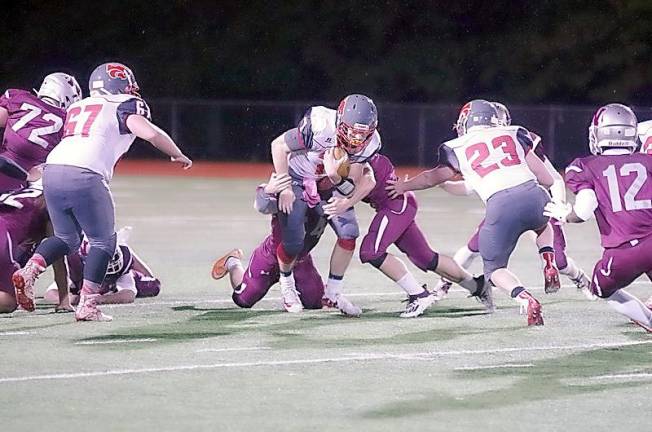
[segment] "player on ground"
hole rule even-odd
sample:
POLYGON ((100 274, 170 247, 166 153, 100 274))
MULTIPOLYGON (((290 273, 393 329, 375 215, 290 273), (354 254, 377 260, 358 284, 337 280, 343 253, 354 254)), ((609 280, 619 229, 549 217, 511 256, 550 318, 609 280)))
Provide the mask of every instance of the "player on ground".
MULTIPOLYGON (((232 298, 235 304, 243 308, 251 308, 266 295, 270 288, 279 281, 279 268, 276 251, 281 242, 281 233, 278 214, 277 195, 280 191, 290 186, 292 179, 288 174, 280 175, 272 174, 268 183, 260 185, 257 189, 255 207, 260 213, 272 215, 271 223, 272 231, 252 253, 246 270, 242 264, 243 252, 239 249, 234 249, 215 262, 212 269, 212 277, 217 280, 229 274, 233 293, 232 298)), ((324 294, 324 285, 321 277, 314 265, 309 252, 318 242, 327 224, 327 220, 315 208, 306 211, 304 249, 298 256, 293 272, 302 307, 308 309, 322 309, 322 298, 324 294)))
POLYGON ((533 143, 529 132, 520 126, 498 127, 496 107, 484 100, 473 100, 462 108, 457 123, 459 137, 442 144, 439 149, 440 165, 409 180, 400 179, 389 181, 388 189, 393 197, 411 190, 419 190, 434 187, 460 174, 486 203, 486 218, 479 235, 480 253, 483 259, 485 278, 508 293, 527 309, 528 325, 544 325, 540 303, 522 285, 519 279, 507 269, 509 258, 515 247, 519 237, 525 232, 532 230, 538 233, 537 244, 546 261, 546 284, 553 283, 558 276, 554 261, 552 230, 542 212, 544 206, 551 198, 541 186, 550 187, 553 183, 553 179, 544 164, 532 151, 533 143))
MULTIPOLYGON (((31 256, 37 244, 44 238, 52 232, 43 194, 41 182, 37 181, 22 189, 0 195, 0 313, 11 313, 18 307, 11 278, 16 269, 25 264, 31 256)), ((63 259, 59 259, 53 265, 57 291, 57 311, 72 310, 70 306, 66 281, 68 277, 63 259)))
MULTIPOLYGON (((132 227, 123 227, 117 233, 117 245, 116 252, 109 263, 105 277, 100 290, 100 295, 96 300, 96 304, 120 304, 133 303, 136 298, 154 297, 160 293, 160 281, 153 274, 151 270, 127 243, 132 227)), ((78 304, 80 292, 83 280, 83 267, 89 251, 89 241, 85 237, 78 251, 67 256, 67 261, 69 272, 69 279, 70 303, 74 305, 78 304)), ((51 284, 46 291, 44 298, 49 301, 54 302, 59 301, 59 294, 56 284, 51 284)))
MULTIPOLYGON (((327 183, 343 195, 352 195, 358 199, 366 195, 370 189, 362 190, 357 185, 363 175, 364 163, 381 148, 381 139, 377 129, 378 119, 375 103, 366 96, 354 94, 343 99, 337 110, 316 106, 309 109, 296 128, 291 129, 275 139, 271 145, 275 172, 280 175, 289 173, 293 180, 292 185, 279 194, 279 219, 282 235, 282 242, 277 251, 280 270, 281 291, 287 310, 300 311, 300 304, 292 273, 296 258, 303 248, 305 214, 309 209, 318 206, 321 201, 316 183, 327 183), (337 172, 344 159, 336 159, 334 155, 335 146, 345 150, 351 165, 349 177, 343 177, 337 172)), ((325 288, 325 301, 329 306, 334 305, 346 314, 357 316, 362 310, 346 299, 341 291, 344 274, 351 260, 359 230, 354 210, 350 210, 329 220, 338 238, 331 257, 329 277, 325 288)))
MULTIPOLYGON (((596 298, 590 291, 590 281, 582 269, 566 253, 566 238, 561 224, 551 221, 551 225, 554 236, 554 243, 555 261, 560 273, 565 275, 584 293, 586 297, 592 300, 596 298)), ((547 167, 554 180, 553 184, 549 189, 553 201, 560 202, 566 202, 566 188, 563 178, 554 167, 546 155, 539 135, 530 132, 534 147, 533 151, 547 167)), ((463 268, 468 269, 472 263, 479 255, 479 231, 485 221, 482 221, 468 242, 455 253, 454 258, 463 268)), ((445 182, 442 187, 453 194, 462 195, 468 195, 473 192, 465 182, 445 182)), ((511 126, 511 116, 506 106, 498 102, 491 102, 498 112, 498 126, 511 126)), ((451 284, 443 278, 435 288, 434 292, 438 299, 444 298, 451 284)), ((558 291, 559 285, 552 284, 547 287, 549 293, 558 291)))
MULTIPOLYGON (((399 258, 387 252, 388 247, 394 244, 407 255, 411 262, 425 272, 431 271, 450 279, 464 287, 484 304, 490 312, 494 311, 491 289, 482 276, 475 279, 448 256, 439 254, 432 249, 415 220, 418 207, 416 198, 411 191, 391 198, 385 188, 389 181, 396 181, 395 169, 389 158, 381 154, 376 154, 369 161, 376 181, 375 186, 363 200, 372 206, 376 212, 360 248, 360 258, 363 263, 369 263, 395 282, 408 294, 408 304, 405 311, 400 316, 406 318, 417 317, 424 313, 437 299, 423 286, 419 284, 413 275, 399 258)), ((354 204, 347 198, 337 198, 323 207, 327 215, 334 215, 349 208, 354 204)))
POLYGON ((115 217, 113 200, 108 185, 112 177, 115 164, 137 137, 144 139, 188 169, 193 163, 186 157, 168 135, 150 122, 150 109, 138 93, 139 89, 132 71, 120 63, 106 63, 97 67, 91 75, 89 85, 91 96, 71 105, 68 110, 64 130, 64 138, 48 157, 43 177, 45 198, 55 235, 44 240, 24 267, 16 272, 13 277, 17 301, 25 309, 33 309, 33 286, 38 276, 54 261, 78 249, 81 242, 81 230, 88 236, 90 247, 84 269, 84 275, 79 304, 75 312, 76 320, 104 321, 112 319, 97 308, 96 303, 109 261, 116 251, 115 217))
POLYGON ((16 190, 26 186, 29 172, 34 167, 44 163, 48 154, 61 140, 63 132, 63 126, 66 115, 66 108, 73 103, 81 100, 81 89, 75 78, 64 73, 54 73, 45 77, 40 88, 35 95, 28 91, 16 89, 9 89, 0 98, 0 128, 5 127, 0 157, 0 193, 16 190))
POLYGON ((603 255, 594 268, 591 288, 598 297, 605 299, 611 307, 648 331, 652 333, 652 310, 635 297, 623 289, 644 273, 652 271, 652 158, 645 154, 635 153, 638 146, 636 140, 637 119, 632 110, 625 105, 612 103, 601 107, 596 113, 589 128, 589 144, 592 155, 576 159, 566 168, 566 182, 576 196, 575 204, 551 203, 546 206, 546 214, 563 222, 580 223, 587 221, 594 215, 601 235, 601 243, 604 249, 603 255))

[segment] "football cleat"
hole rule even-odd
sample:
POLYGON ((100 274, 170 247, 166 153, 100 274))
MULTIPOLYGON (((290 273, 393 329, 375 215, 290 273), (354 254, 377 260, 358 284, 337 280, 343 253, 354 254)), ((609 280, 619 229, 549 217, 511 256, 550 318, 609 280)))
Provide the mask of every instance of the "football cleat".
POLYGON ((223 256, 217 260, 215 262, 212 267, 211 275, 213 279, 218 280, 224 277, 228 272, 227 268, 226 263, 229 258, 236 258, 241 260, 244 255, 243 250, 235 248, 237 249, 233 249, 223 256))
POLYGON ((493 298, 493 288, 491 284, 485 280, 484 276, 480 276, 475 279, 478 284, 478 290, 471 295, 474 297, 483 305, 488 313, 494 313, 496 309, 495 304, 493 298))
POLYGON ((420 295, 409 296, 408 301, 405 312, 401 313, 400 316, 402 318, 412 318, 417 317, 421 315, 431 306, 437 301, 434 295, 428 292, 429 291, 424 291, 424 293, 420 295))
POLYGON ((23 268, 16 271, 12 276, 12 280, 15 290, 16 301, 19 306, 25 310, 31 312, 35 310, 34 295, 34 285, 39 276, 45 269, 45 268, 30 260, 23 268))
POLYGON ((96 299, 100 294, 84 294, 82 293, 79 304, 75 311, 75 317, 77 321, 92 321, 107 322, 112 321, 112 317, 103 313, 97 306, 95 298, 96 299))
POLYGON ((293 287, 288 287, 281 284, 281 292, 283 307, 287 312, 294 313, 298 313, 303 310, 303 306, 300 299, 298 291, 293 287))
MULTIPOLYGON (((542 312, 542 308, 540 302, 526 291, 522 291, 518 296, 519 303, 525 306, 525 309, 527 313, 527 318, 528 326, 540 326, 544 325, 544 322, 542 312)), ((523 310, 523 307, 520 309, 523 310)))
POLYGON ((646 300, 645 305, 651 310, 652 310, 652 296, 646 300))
POLYGON ((354 304, 343 295, 338 293, 336 300, 336 306, 340 311, 344 315, 352 317, 359 317, 362 313, 362 309, 358 306, 354 304))
POLYGON ((575 279, 570 279, 585 296, 588 300, 595 301, 598 297, 592 292, 590 287, 591 283, 590 281, 584 272, 580 271, 579 276, 575 279))
POLYGON ((432 295, 436 299, 434 300, 438 302, 444 299, 447 295, 453 283, 442 278, 437 284, 434 288, 432 295))
POLYGON ((544 252, 542 255, 545 263, 543 271, 544 275, 544 290, 546 294, 556 293, 561 287, 558 269, 554 261, 554 254, 550 252, 544 252))

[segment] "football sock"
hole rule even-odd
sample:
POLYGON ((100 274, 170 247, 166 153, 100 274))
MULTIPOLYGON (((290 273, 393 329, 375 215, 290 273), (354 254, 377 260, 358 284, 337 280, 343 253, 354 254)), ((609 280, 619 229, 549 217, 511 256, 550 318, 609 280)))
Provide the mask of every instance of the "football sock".
POLYGON ((621 289, 616 292, 606 299, 608 304, 615 310, 631 319, 640 323, 648 327, 652 327, 652 311, 636 297, 621 289))
POLYGON ((295 286, 295 282, 294 277, 292 271, 287 272, 281 271, 279 277, 279 281, 282 289, 296 289, 295 286))
POLYGON ((325 296, 331 300, 335 300, 337 296, 341 293, 341 289, 343 285, 343 276, 334 275, 330 272, 329 275, 325 290, 325 296))
POLYGON ((562 269, 559 269, 559 272, 564 275, 573 280, 575 280, 579 278, 581 274, 581 271, 575 262, 569 257, 567 257, 567 266, 562 269))
POLYGON ((226 260, 225 264, 226 268, 229 272, 234 268, 240 266, 241 266, 241 262, 239 258, 235 257, 230 257, 226 260))
POLYGON ((30 262, 36 265, 39 270, 44 271, 47 266, 45 259, 40 254, 36 253, 29 259, 29 263, 30 262))
POLYGON ((539 253, 543 261, 544 266, 548 265, 549 264, 556 265, 555 263, 555 259, 554 250, 551 246, 545 246, 539 249, 539 253))
POLYGON ((408 271, 403 277, 396 282, 408 295, 413 296, 419 295, 425 291, 423 287, 419 285, 419 284, 411 272, 408 271))
POLYGON ((466 269, 470 267, 475 258, 479 256, 479 253, 471 251, 467 246, 463 246, 454 254, 453 259, 462 267, 466 269))
POLYGON ((82 286, 81 293, 85 295, 94 294, 96 294, 100 292, 100 284, 98 283, 87 280, 84 280, 82 286))

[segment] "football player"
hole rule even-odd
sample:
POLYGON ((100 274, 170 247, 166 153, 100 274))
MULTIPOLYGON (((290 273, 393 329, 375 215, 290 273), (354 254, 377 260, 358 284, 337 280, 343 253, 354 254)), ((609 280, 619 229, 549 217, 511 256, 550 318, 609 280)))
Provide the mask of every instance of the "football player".
POLYGON ((460 113, 456 126, 459 137, 442 144, 439 149, 439 165, 410 179, 390 180, 387 187, 393 197, 409 191, 430 188, 461 175, 486 203, 486 218, 479 234, 479 248, 483 261, 485 278, 506 292, 527 310, 528 325, 544 325, 540 302, 528 292, 517 277, 506 267, 519 237, 531 229, 537 232, 537 244, 545 263, 544 273, 547 285, 558 283, 558 273, 555 265, 552 230, 542 212, 550 197, 543 187, 551 187, 554 181, 545 165, 532 151, 533 145, 530 133, 520 126, 499 126, 496 108, 490 102, 478 99, 465 104, 460 113))
POLYGON ((67 74, 58 72, 46 76, 35 95, 28 91, 16 89, 8 89, 0 98, 0 128, 5 127, 0 154, 0 193, 19 189, 26 186, 30 169, 44 163, 48 154, 61 141, 67 106, 82 99, 81 89, 75 78, 67 74))
MULTIPOLYGON (((105 277, 100 290, 100 295, 96 300, 96 304, 120 304, 133 303, 136 298, 153 297, 159 295, 161 283, 153 274, 151 270, 127 243, 132 227, 123 227, 117 233, 117 245, 116 252, 109 263, 105 277)), ((88 256, 89 246, 88 238, 84 238, 78 251, 67 256, 67 261, 69 272, 69 279, 70 303, 74 305, 78 304, 80 291, 83 279, 83 265, 88 256)), ((54 283, 46 291, 44 298, 49 301, 54 302, 59 301, 58 289, 54 283)))
POLYGON ((600 107, 595 114, 589 128, 589 145, 592 155, 574 160, 566 169, 566 183, 576 196, 575 205, 554 202, 547 205, 545 214, 563 222, 572 223, 583 223, 595 215, 604 250, 602 257, 595 265, 591 285, 592 291, 599 297, 605 299, 611 307, 648 331, 652 333, 652 310, 637 298, 623 290, 642 274, 652 271, 652 157, 636 152, 638 145, 636 140, 637 118, 629 106, 613 103, 600 107))
MULTIPOLYGON (((399 258, 387 252, 388 247, 394 244, 407 255, 412 263, 425 272, 431 271, 448 278, 461 285, 482 302, 490 313, 494 311, 491 289, 482 276, 476 279, 461 267, 450 257, 439 254, 433 250, 415 220, 418 207, 416 197, 410 192, 390 197, 385 187, 387 183, 397 179, 394 167, 389 158, 381 154, 376 154, 369 160, 376 181, 373 190, 363 199, 375 209, 376 213, 362 242, 360 250, 360 258, 363 263, 369 263, 395 282, 408 294, 408 303, 405 311, 400 316, 406 318, 417 317, 424 313, 435 301, 435 297, 423 286, 418 283, 414 276, 399 258)), ((323 207, 327 215, 335 215, 356 204, 348 198, 336 198, 323 207)))
POLYGON ((647 154, 652 154, 652 120, 642 122, 638 123, 637 132, 638 137, 640 144, 640 152, 647 154))
MULTIPOLYGON (((581 268, 566 253, 566 240, 562 225, 556 222, 551 222, 554 236, 553 244, 556 264, 560 273, 566 275, 591 301, 597 299, 591 292, 589 279, 581 268)), ((552 164, 546 155, 541 141, 541 137, 530 131, 531 137, 534 145, 533 150, 535 154, 547 167, 554 180, 553 184, 549 189, 553 201, 566 202, 566 187, 562 177, 552 164)), ((468 269, 472 263, 479 255, 479 232, 484 220, 474 233, 465 246, 461 247, 455 254, 454 258, 463 268, 468 269)), ((452 194, 463 195, 468 195, 473 192, 464 181, 460 182, 446 182, 440 186, 452 194)), ((511 126, 511 116, 506 106, 499 102, 491 102, 497 110, 499 126, 511 126)), ((450 287, 451 283, 443 279, 436 286, 434 292, 438 299, 444 298, 450 287)), ((555 292, 559 289, 559 285, 551 284, 547 286, 547 293, 555 292)))
POLYGON ((13 274, 17 303, 26 310, 34 310, 33 286, 38 276, 54 261, 78 249, 81 242, 81 230, 88 236, 90 246, 84 269, 84 278, 75 317, 79 321, 108 321, 112 318, 103 314, 96 305, 108 264, 116 249, 115 217, 113 200, 108 187, 116 162, 130 147, 136 137, 146 140, 187 169, 193 164, 165 132, 151 123, 149 107, 138 93, 139 89, 133 72, 121 63, 106 63, 97 67, 90 76, 89 87, 91 96, 71 105, 67 112, 63 139, 48 156, 43 175, 44 192, 55 235, 44 240, 24 267, 13 274))
MULTIPOLYGON (((320 106, 310 107, 297 127, 289 130, 274 140, 271 145, 274 169, 278 175, 289 174, 293 183, 279 194, 279 219, 282 241, 277 250, 280 272, 281 292, 287 309, 299 310, 300 303, 292 273, 297 256, 304 248, 304 224, 306 212, 320 204, 321 200, 317 185, 323 188, 335 190, 343 195, 352 195, 356 201, 365 196, 370 190, 371 183, 366 183, 364 188, 356 187, 363 175, 364 163, 381 148, 381 139, 377 130, 378 120, 377 109, 372 100, 363 95, 353 94, 343 99, 336 110, 320 106), (344 160, 333 155, 335 146, 348 152, 348 160, 351 164, 349 177, 343 177, 337 172, 344 160)), ((331 257, 330 271, 325 290, 325 304, 337 307, 346 314, 356 316, 361 313, 361 309, 350 302, 342 293, 343 276, 351 261, 359 229, 353 208, 329 220, 338 238, 331 257)))
MULTIPOLYGON (((265 296, 271 287, 279 281, 279 267, 275 252, 281 242, 281 233, 279 221, 277 196, 280 191, 290 186, 292 179, 288 174, 278 175, 272 174, 268 183, 259 185, 256 192, 255 208, 261 213, 271 215, 271 225, 272 231, 252 253, 246 269, 242 265, 243 252, 239 249, 234 249, 215 262, 212 268, 212 277, 217 280, 222 278, 228 274, 233 291, 232 298, 235 304, 243 308, 251 308, 265 296)), ((297 290, 300 296, 300 305, 283 305, 287 311, 293 312, 303 309, 321 309, 324 292, 324 285, 321 277, 313 263, 310 251, 317 243, 327 224, 327 220, 315 208, 307 211, 304 226, 305 230, 304 248, 298 256, 293 271, 297 290)))
MULTIPOLYGON (((41 181, 32 182, 25 188, 0 195, 0 313, 11 313, 18 307, 11 278, 16 269, 25 264, 31 256, 36 246, 42 239, 51 234, 52 230, 45 204, 41 181)), ((56 286, 58 291, 56 311, 71 311, 67 287, 67 276, 66 267, 63 259, 58 259, 53 265, 56 286)))

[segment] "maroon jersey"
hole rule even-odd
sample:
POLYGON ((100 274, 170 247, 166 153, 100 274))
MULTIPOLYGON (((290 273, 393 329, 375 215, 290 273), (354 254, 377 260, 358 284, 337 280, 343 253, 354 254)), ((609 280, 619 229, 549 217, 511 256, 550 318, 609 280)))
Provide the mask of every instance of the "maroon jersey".
POLYGON ((49 219, 41 189, 27 187, 17 191, 0 195, 0 228, 10 236, 13 249, 12 253, 15 260, 22 264, 32 253, 34 248, 46 235, 47 224, 49 219))
POLYGON ((601 236, 602 247, 613 248, 628 242, 635 242, 652 234, 652 156, 636 153, 635 154, 590 156, 576 159, 566 170, 566 181, 568 186, 575 194, 584 189, 591 189, 596 193, 599 207, 594 211, 601 236))
MULTIPOLYGON (((375 188, 371 191, 363 201, 369 203, 374 209, 378 210, 386 208, 399 209, 403 207, 405 200, 403 195, 393 199, 389 197, 386 188, 388 179, 397 180, 395 172, 395 168, 389 158, 381 154, 375 154, 368 162, 372 168, 376 182, 375 188)), ((409 191, 406 196, 411 194, 409 191)))
POLYGON ((27 171, 34 166, 45 162, 47 156, 54 147, 61 141, 63 132, 62 128, 66 115, 66 111, 48 104, 26 90, 8 89, 0 98, 0 106, 8 111, 8 118, 4 133, 2 150, 0 152, 0 156, 11 160, 27 171))

